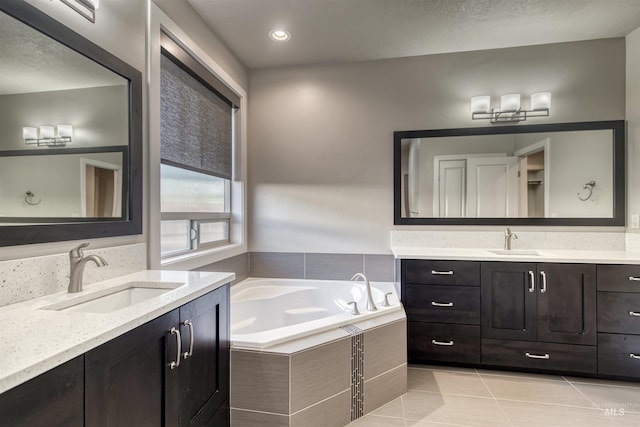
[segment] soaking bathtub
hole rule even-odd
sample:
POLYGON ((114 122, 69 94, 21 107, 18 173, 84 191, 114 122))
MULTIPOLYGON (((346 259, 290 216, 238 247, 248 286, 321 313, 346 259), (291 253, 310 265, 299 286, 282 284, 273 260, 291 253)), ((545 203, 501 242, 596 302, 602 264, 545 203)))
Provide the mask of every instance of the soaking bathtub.
POLYGON ((378 309, 372 312, 367 311, 366 306, 367 291, 363 281, 312 280, 294 279, 251 278, 231 287, 231 339, 233 348, 263 349, 292 340, 369 319, 391 314, 402 310, 394 284, 387 282, 371 282, 373 299, 378 309), (353 307, 347 303, 356 301, 360 315, 352 315, 353 307), (387 292, 390 306, 386 307, 382 305, 387 292))

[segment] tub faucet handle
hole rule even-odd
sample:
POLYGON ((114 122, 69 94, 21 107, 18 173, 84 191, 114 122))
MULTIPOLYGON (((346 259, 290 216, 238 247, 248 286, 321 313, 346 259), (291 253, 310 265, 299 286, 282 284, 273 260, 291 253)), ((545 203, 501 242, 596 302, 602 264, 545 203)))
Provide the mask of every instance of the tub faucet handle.
POLYGON ((353 305, 353 308, 351 312, 352 315, 360 315, 360 313, 358 309, 357 302, 355 301, 351 301, 346 304, 351 305, 353 305))
POLYGON ((394 293, 391 292, 386 292, 384 296, 384 300, 382 304, 383 307, 390 307, 391 305, 389 301, 388 297, 394 293))

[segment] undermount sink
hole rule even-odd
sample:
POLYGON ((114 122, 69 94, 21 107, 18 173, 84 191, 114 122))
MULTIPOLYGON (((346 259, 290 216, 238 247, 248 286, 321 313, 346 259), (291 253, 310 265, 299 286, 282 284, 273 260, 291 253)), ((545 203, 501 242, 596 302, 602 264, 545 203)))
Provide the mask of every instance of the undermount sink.
POLYGON ((103 291, 98 291, 89 295, 81 295, 75 298, 44 307, 43 309, 50 310, 72 312, 108 313, 128 307, 140 303, 169 292, 183 285, 183 283, 161 282, 128 282, 103 291))
POLYGON ((541 253, 535 250, 490 250, 489 252, 499 255, 516 256, 541 256, 541 253))

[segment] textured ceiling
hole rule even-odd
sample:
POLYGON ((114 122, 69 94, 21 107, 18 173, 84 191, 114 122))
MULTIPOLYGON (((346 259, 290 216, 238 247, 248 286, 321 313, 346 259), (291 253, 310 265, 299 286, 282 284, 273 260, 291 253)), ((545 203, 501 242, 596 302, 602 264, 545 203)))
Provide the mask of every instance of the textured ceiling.
POLYGON ((563 42, 625 36, 640 25, 640 0, 187 0, 211 28, 249 69, 305 64, 357 61, 563 42), (275 43, 268 39, 268 31, 276 27, 285 27, 293 36, 288 43, 275 43))

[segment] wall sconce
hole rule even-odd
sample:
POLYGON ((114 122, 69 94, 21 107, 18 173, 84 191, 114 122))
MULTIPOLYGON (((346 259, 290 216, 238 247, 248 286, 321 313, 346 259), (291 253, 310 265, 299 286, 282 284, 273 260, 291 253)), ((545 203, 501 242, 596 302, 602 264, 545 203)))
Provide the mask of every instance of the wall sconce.
POLYGON ((530 100, 530 110, 521 109, 520 94, 508 94, 501 96, 501 103, 499 111, 491 108, 491 96, 475 96, 471 98, 471 111, 473 120, 489 119, 491 123, 524 121, 529 117, 544 117, 550 115, 551 92, 539 92, 531 95, 530 100))
POLYGON ((99 0, 59 0, 93 23, 95 23, 95 13, 99 6, 99 0))
POLYGON ((47 147, 65 146, 72 142, 73 128, 71 125, 60 124, 54 127, 50 125, 43 125, 38 128, 34 127, 23 127, 23 138, 26 145, 49 146, 47 147))

